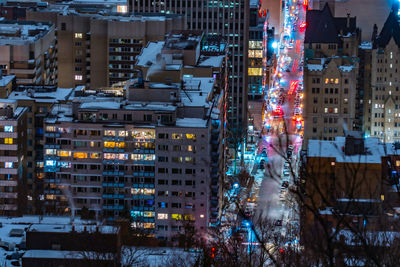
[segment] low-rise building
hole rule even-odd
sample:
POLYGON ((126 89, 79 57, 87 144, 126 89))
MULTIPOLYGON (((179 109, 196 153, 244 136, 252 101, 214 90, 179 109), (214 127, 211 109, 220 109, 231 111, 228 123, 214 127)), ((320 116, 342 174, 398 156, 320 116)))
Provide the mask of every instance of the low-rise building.
POLYGON ((49 85, 57 84, 57 54, 55 45, 55 27, 53 24, 41 22, 17 21, 12 21, 2 20, 0 23, 0 69, 2 69, 4 75, 16 75, 16 84, 49 85))
POLYGON ((0 98, 7 98, 14 89, 15 87, 15 75, 11 75, 5 76, 2 75, 2 71, 0 69, 0 98))

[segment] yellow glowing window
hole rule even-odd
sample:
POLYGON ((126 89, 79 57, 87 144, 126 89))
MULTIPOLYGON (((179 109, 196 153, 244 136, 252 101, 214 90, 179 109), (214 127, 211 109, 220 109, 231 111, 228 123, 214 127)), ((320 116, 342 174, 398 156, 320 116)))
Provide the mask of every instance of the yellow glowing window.
POLYGON ((187 139, 196 140, 196 135, 194 134, 188 134, 187 132, 186 137, 187 139))
POLYGON ((150 211, 144 211, 143 216, 144 217, 154 217, 154 212, 150 211))
POLYGON ((184 214, 184 219, 187 221, 194 221, 195 219, 195 217, 194 216, 190 214, 186 214, 185 216, 184 214))
POLYGON ((74 159, 75 158, 83 159, 88 157, 87 153, 79 152, 74 152, 73 155, 74 159))
POLYGON ((173 133, 172 135, 172 139, 182 139, 183 135, 181 134, 173 133))
POLYGON ((332 84, 334 83, 334 79, 332 77, 330 80, 331 85, 332 84))
POLYGON ((95 146, 95 142, 94 141, 90 141, 90 147, 94 147, 95 146))
POLYGON ((56 127, 54 126, 47 126, 46 129, 47 132, 56 132, 56 127))
POLYGON ((124 148, 125 146, 125 142, 118 142, 114 145, 119 148, 124 148))
POLYGON ((115 142, 104 141, 104 147, 107 148, 114 148, 115 146, 115 142))
POLYGON ((74 34, 75 38, 81 38, 79 39, 83 38, 83 34, 81 33, 76 33, 74 34))
POLYGON ((338 84, 339 83, 339 79, 337 77, 335 80, 335 84, 338 84))
POLYGON ((400 167, 400 160, 396 160, 396 166, 399 167, 400 167))
POLYGON ((193 163, 194 162, 194 158, 192 157, 185 157, 185 162, 188 163, 193 163))
POLYGON ((143 194, 146 195, 153 195, 155 193, 155 189, 145 188, 143 190, 143 194))
POLYGON ((181 220, 182 218, 181 214, 171 214, 171 218, 177 220, 181 220))
POLYGON ((166 213, 158 213, 157 216, 158 219, 161 220, 168 219, 168 214, 166 213))
POLYGON ((248 75, 253 76, 262 76, 262 68, 248 68, 248 75))
POLYGON ((194 146, 190 145, 187 146, 187 151, 191 152, 194 151, 194 146))
POLYGON ((70 157, 71 155, 71 151, 67 151, 59 150, 61 151, 57 151, 57 156, 62 157, 70 157))
POLYGON ((90 158, 93 159, 99 159, 100 157, 100 153, 90 153, 90 158))
POLYGON ((155 227, 155 224, 153 223, 143 223, 143 227, 146 229, 153 228, 155 227))
POLYGON ((56 199, 55 195, 46 195, 46 199, 51 200, 55 200, 56 199))
POLYGON ((5 138, 4 141, 5 144, 13 144, 13 138, 5 138))

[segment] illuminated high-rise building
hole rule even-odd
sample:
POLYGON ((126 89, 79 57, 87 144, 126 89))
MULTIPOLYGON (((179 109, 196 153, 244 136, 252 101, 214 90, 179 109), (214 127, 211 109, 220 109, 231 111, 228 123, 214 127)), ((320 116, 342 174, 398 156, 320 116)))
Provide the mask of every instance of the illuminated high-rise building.
POLYGON ((230 63, 231 67, 229 76, 230 80, 229 88, 227 91, 229 103, 227 112, 229 129, 231 137, 237 142, 244 137, 247 129, 247 119, 248 63, 248 55, 247 55, 249 35, 249 1, 243 0, 206 1, 192 0, 163 0, 159 1, 151 0, 128 0, 128 12, 156 12, 182 14, 186 14, 186 21, 188 29, 195 30, 202 30, 205 34, 214 35, 222 35, 226 40, 230 48, 230 63))

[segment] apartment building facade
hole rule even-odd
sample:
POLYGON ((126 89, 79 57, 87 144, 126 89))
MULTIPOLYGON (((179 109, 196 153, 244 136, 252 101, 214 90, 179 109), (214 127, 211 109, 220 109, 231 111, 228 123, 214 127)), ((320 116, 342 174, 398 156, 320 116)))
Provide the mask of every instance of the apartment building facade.
POLYGON ((183 17, 175 15, 148 14, 122 15, 87 13, 80 13, 76 10, 67 6, 62 6, 57 9, 53 8, 32 10, 27 11, 27 19, 37 21, 50 21, 57 26, 58 56, 59 75, 58 86, 63 87, 75 87, 79 85, 84 85, 88 88, 94 89, 110 86, 117 83, 126 81, 137 76, 134 69, 135 58, 148 41, 164 40, 165 35, 172 30, 183 30, 185 26, 183 17))
POLYGON ((230 139, 234 144, 238 141, 243 141, 246 136, 247 130, 247 120, 248 106, 247 102, 248 82, 248 46, 249 38, 248 34, 249 30, 249 1, 242 0, 228 1, 224 2, 220 1, 209 2, 196 0, 174 1, 154 1, 128 0, 128 12, 157 12, 178 14, 182 14, 186 16, 187 29, 194 30, 202 30, 207 35, 222 35, 229 45, 230 55, 229 67, 230 67, 228 94, 228 111, 227 115, 230 132, 230 139))
POLYGON ((183 80, 184 88, 178 83, 167 84, 157 83, 136 84, 130 88, 131 101, 111 99, 70 104, 52 107, 51 115, 46 119, 45 134, 47 147, 44 158, 44 167, 46 174, 45 184, 46 210, 53 213, 78 212, 85 207, 102 217, 110 220, 128 215, 132 217, 134 227, 143 228, 156 237, 170 241, 178 232, 183 230, 183 221, 190 222, 199 230, 204 231, 210 223, 217 223, 220 200, 220 167, 219 159, 221 126, 217 115, 212 115, 212 110, 204 106, 213 95, 215 78, 190 78, 183 80), (170 95, 176 95, 180 106, 170 102, 170 95), (148 101, 148 93, 155 98, 154 103, 148 101), (198 86, 191 87, 196 81, 198 86), (189 105, 194 102, 198 104, 189 105))
POLYGON ((43 184, 44 174, 43 149, 47 146, 44 142, 44 119, 48 116, 49 112, 54 104, 68 102, 74 95, 75 91, 82 91, 83 87, 73 88, 60 88, 53 86, 18 86, 8 95, 8 100, 17 102, 18 106, 27 108, 26 121, 26 133, 25 152, 23 155, 26 166, 27 173, 26 177, 27 195, 28 199, 26 213, 30 214, 43 212, 42 201, 43 203, 43 184))
POLYGON ((26 144, 27 134, 26 130, 27 116, 27 109, 23 107, 18 107, 16 101, 4 99, 0 99, 0 211, 3 216, 16 216, 25 213, 27 200, 26 193, 26 176, 27 178, 26 164, 24 161, 24 156, 26 153, 26 144))
POLYGON ((26 84, 47 85, 52 85, 57 84, 57 53, 55 35, 55 26, 49 23, 22 21, 12 21, 2 20, 0 24, 0 65, 3 75, 16 75, 16 83, 22 85, 26 84))
POLYGON ((328 4, 321 10, 312 10, 307 13, 307 29, 305 39, 304 95, 304 141, 306 145, 309 139, 334 140, 336 136, 342 136, 344 132, 356 129, 361 129, 362 121, 362 111, 363 97, 358 86, 359 71, 358 58, 358 51, 360 32, 356 25, 356 19, 349 16, 345 18, 334 18, 328 4))
POLYGON ((374 29, 374 37, 371 52, 371 80, 368 103, 371 105, 366 116, 368 120, 367 132, 370 136, 379 138, 385 142, 395 142, 400 140, 400 106, 397 104, 400 97, 400 82, 398 72, 400 69, 400 64, 399 60, 400 54, 399 50, 400 46, 400 28, 398 20, 397 10, 392 10, 379 34, 377 28, 374 29))

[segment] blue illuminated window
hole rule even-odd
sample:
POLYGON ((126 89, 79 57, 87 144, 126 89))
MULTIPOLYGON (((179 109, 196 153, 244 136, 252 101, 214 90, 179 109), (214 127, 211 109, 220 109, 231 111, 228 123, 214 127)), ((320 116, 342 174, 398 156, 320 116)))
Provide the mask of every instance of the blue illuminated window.
POLYGON ((4 132, 13 132, 13 126, 4 126, 4 132))

